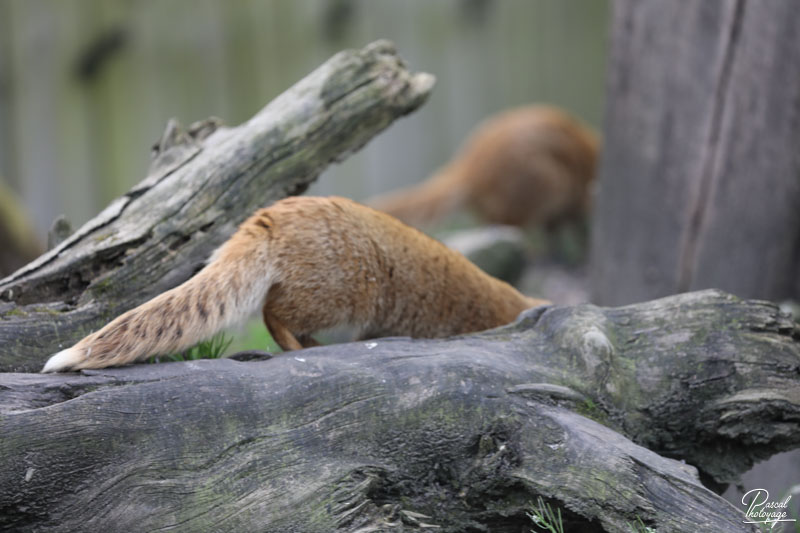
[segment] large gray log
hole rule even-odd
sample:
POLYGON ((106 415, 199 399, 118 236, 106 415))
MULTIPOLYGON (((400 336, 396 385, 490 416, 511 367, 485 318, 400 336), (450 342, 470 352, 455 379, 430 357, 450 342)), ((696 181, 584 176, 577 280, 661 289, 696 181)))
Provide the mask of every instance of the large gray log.
POLYGON ((592 301, 610 306, 646 300, 677 292, 714 287, 745 297, 778 300, 800 295, 800 175, 798 103, 800 99, 800 11, 795 0, 752 2, 741 0, 707 0, 696 2, 615 0, 610 61, 603 152, 592 232, 592 301))
POLYGON ((384 339, 305 350, 254 363, 225 360, 138 366, 64 375, 3 374, 0 382, 0 527, 55 531, 126 530, 318 532, 425 530, 421 523, 441 526, 440 531, 518 532, 532 528, 524 510, 539 494, 563 511, 570 532, 624 532, 639 519, 659 532, 752 531, 741 512, 698 483, 693 467, 646 450, 629 439, 697 465, 715 481, 732 481, 751 461, 800 444, 800 332, 773 306, 708 290, 613 310, 587 306, 532 309, 516 324, 490 332, 447 340, 384 339))
POLYGON ((390 43, 381 40, 362 49, 339 53, 237 128, 225 128, 209 122, 190 128, 189 133, 171 123, 157 148, 158 156, 148 177, 56 248, 0 283, 0 371, 38 371, 48 354, 75 341, 120 313, 188 279, 200 267, 211 251, 233 233, 235 226, 257 208, 304 190, 330 162, 345 158, 396 119, 422 105, 433 85, 432 75, 409 73, 390 43))

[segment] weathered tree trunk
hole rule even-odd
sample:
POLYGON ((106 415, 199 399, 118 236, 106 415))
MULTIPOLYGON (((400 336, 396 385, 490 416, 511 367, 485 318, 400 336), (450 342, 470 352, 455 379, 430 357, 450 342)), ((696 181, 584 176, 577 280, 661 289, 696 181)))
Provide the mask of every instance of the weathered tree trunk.
POLYGON ((520 532, 532 528, 524 510, 540 495, 563 512, 568 531, 625 531, 640 519, 660 532, 756 531, 744 523, 743 513, 699 484, 693 466, 660 456, 634 443, 701 467, 710 480, 731 481, 754 460, 800 443, 800 332, 773 306, 708 290, 617 309, 584 306, 530 310, 516 324, 490 332, 447 340, 384 339, 304 350, 257 362, 223 360, 138 366, 66 375, 2 374, 0 384, 0 527, 61 531, 85 530, 266 531, 274 532, 417 531, 436 524, 443 531, 520 532))
POLYGON ((800 175, 798 103, 800 99, 800 11, 795 0, 778 0, 761 2, 714 0, 695 2, 616 0, 614 4, 613 41, 610 61, 602 164, 592 230, 592 301, 606 305, 621 305, 694 289, 719 288, 743 297, 773 299, 800 298, 800 175))
MULTIPOLYGON (((800 444, 800 333, 771 305, 705 291, 614 310, 588 306, 534 309, 509 328, 448 340, 385 339, 305 350, 263 361, 225 360, 138 366, 68 375, 0 374, 0 528, 38 531, 133 530, 314 532, 423 530, 517 532, 532 527, 524 511, 540 495, 562 510, 569 531, 625 531, 639 521, 663 531, 751 531, 741 512, 699 484, 694 464, 712 485, 734 481, 753 461, 800 444)), ((157 148, 159 153, 151 176, 56 249, 0 283, 0 369, 39 369, 45 355, 114 315, 188 278, 252 209, 305 187, 327 163, 360 146, 394 118, 419 106, 431 88, 431 76, 407 73, 388 44, 376 43, 359 52, 341 53, 241 126, 228 130, 208 121, 184 131, 172 124, 157 148)))
MULTIPOLYGON (((707 0, 695 2, 615 0, 608 79, 603 154, 592 231, 591 301, 606 305, 619 305, 712 286, 747 298, 800 299, 800 110, 800 13, 794 0, 756 1, 734 0, 707 0)), ((765 487, 780 495, 800 480, 800 450, 778 459, 769 474, 759 476, 758 465, 750 475, 748 488, 765 487)), ((731 492, 727 495, 733 500, 741 499, 731 492)))
POLYGON ((234 128, 219 127, 215 121, 200 123, 184 131, 176 124, 170 124, 156 149, 158 155, 147 178, 52 251, 0 282, 0 371, 38 371, 48 355, 90 332, 116 315, 188 279, 199 268, 212 250, 233 233, 235 226, 257 208, 305 189, 331 161, 339 160, 359 148, 395 119, 421 106, 432 87, 433 76, 408 72, 390 43, 379 41, 359 51, 341 52, 265 107, 246 123, 234 128))

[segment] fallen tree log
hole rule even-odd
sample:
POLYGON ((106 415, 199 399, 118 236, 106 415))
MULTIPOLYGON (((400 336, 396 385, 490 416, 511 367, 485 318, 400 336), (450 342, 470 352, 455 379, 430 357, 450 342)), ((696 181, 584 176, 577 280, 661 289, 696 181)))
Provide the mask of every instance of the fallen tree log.
POLYGON ((190 278, 201 266, 212 250, 231 235, 236 225, 257 208, 306 189, 330 162, 343 159, 396 119, 422 105, 433 86, 431 74, 410 74, 390 43, 381 40, 362 49, 339 53, 238 127, 223 128, 217 120, 203 121, 185 130, 172 121, 155 148, 156 156, 149 176, 61 244, 0 283, 0 371, 31 371, 40 369, 48 355, 88 334, 115 316, 190 278))
POLYGON ((303 350, 261 361, 222 360, 137 366, 63 375, 0 374, 0 527, 36 530, 128 530, 318 532, 347 531, 530 531, 526 509, 539 496, 562 511, 567 532, 626 532, 639 521, 660 532, 753 531, 741 512, 700 484, 693 466, 663 457, 639 445, 692 462, 710 479, 729 482, 753 460, 800 444, 800 336, 794 324, 766 302, 743 301, 718 291, 703 291, 621 308, 578 307, 532 309, 513 325, 488 332, 445 340, 384 339, 303 350))

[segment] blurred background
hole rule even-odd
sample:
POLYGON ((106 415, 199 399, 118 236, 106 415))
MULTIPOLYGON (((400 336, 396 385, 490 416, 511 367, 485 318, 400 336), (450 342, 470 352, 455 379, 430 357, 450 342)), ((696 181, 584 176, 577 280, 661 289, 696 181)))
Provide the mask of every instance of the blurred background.
POLYGON ((359 48, 378 38, 390 38, 413 70, 434 73, 438 80, 431 99, 418 112, 396 123, 357 154, 326 172, 309 194, 337 194, 360 200, 377 193, 420 181, 448 160, 475 124, 494 112, 529 102, 549 102, 561 106, 598 128, 604 100, 604 71, 609 5, 604 0, 503 0, 411 0, 400 2, 389 0, 170 0, 0 0, 0 179, 29 215, 37 238, 43 243, 52 219, 63 213, 76 229, 147 174, 150 147, 172 116, 186 124, 215 114, 231 126, 246 120, 264 105, 342 48, 359 48))
MULTIPOLYGON (((593 302, 615 306, 691 289, 718 287, 742 296, 780 300, 800 295, 797 158, 799 62, 774 60, 798 50, 797 18, 785 15, 796 7, 787 2, 764 3, 757 12, 767 13, 764 24, 739 24, 738 2, 641 3, 619 0, 621 16, 612 17, 608 0, 168 0, 0 0, 0 215, 0 272, 8 250, 6 231, 19 241, 43 246, 52 221, 63 213, 75 229, 147 175, 150 148, 172 116, 186 124, 214 115, 233 126, 245 120, 340 49, 361 47, 381 37, 392 40, 413 71, 432 72, 438 79, 430 100, 417 112, 391 126, 358 153, 324 173, 308 194, 338 194, 359 200, 425 179, 451 157, 474 126, 493 113, 533 101, 561 106, 599 131, 605 115, 608 144, 600 175, 604 189, 593 221, 593 302), (610 48, 618 61, 605 71, 610 48), (615 49, 608 38, 613 25, 618 35, 615 49)), ((772 485, 776 494, 797 483, 797 452, 770 461, 761 475, 745 478, 747 487, 772 485)), ((550 278, 570 289, 585 282, 585 270, 570 278, 550 270, 550 278)), ((728 496, 734 504, 741 495, 729 489, 728 496)))

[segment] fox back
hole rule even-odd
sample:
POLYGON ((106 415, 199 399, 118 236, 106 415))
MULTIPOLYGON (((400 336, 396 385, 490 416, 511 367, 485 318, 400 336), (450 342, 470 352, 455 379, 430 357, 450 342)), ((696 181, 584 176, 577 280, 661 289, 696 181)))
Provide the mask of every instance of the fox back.
POLYGON ((479 126, 468 139, 458 154, 444 167, 428 180, 419 185, 374 199, 370 205, 415 226, 429 225, 460 207, 471 208, 484 222, 522 226, 535 225, 553 226, 563 221, 583 217, 590 207, 590 188, 595 175, 598 149, 598 139, 591 130, 566 113, 553 107, 536 105, 513 109, 494 116, 479 126))
POLYGON ((356 326, 361 338, 394 335, 417 337, 439 337, 492 328, 512 321, 523 309, 547 302, 525 297, 509 285, 487 275, 455 251, 390 216, 343 198, 291 197, 259 211, 244 222, 234 235, 213 254, 208 265, 185 283, 129 311, 49 360, 43 371, 104 367, 136 361, 157 354, 182 350, 261 309, 267 326, 284 349, 307 345, 298 341, 321 329, 342 325, 356 326))

